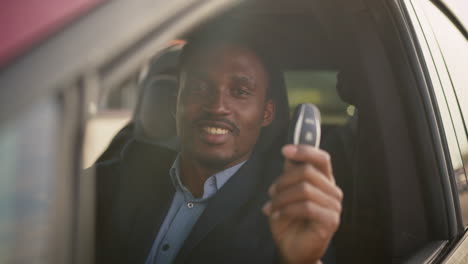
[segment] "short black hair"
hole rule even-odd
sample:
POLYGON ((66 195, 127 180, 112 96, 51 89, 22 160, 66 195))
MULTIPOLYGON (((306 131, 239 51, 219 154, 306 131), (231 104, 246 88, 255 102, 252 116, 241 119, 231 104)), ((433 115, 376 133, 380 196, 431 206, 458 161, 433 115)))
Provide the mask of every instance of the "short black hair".
POLYGON ((194 54, 207 51, 215 47, 226 45, 237 45, 252 51, 259 59, 267 74, 268 81, 267 94, 267 99, 272 99, 276 102, 275 90, 282 90, 285 85, 284 77, 281 69, 279 65, 267 51, 267 49, 255 41, 255 38, 246 33, 233 31, 237 28, 236 23, 227 23, 225 20, 223 23, 207 26, 197 31, 188 38, 187 43, 183 48, 179 61, 179 68, 181 71, 189 58, 194 54), (282 86, 279 89, 274 86, 282 86))

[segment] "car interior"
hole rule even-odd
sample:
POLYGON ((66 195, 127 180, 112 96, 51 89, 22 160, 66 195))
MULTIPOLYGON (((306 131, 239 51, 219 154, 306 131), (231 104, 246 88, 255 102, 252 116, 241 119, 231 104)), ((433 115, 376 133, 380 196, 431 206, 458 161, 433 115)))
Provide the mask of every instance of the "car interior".
MULTIPOLYGON (((220 15, 210 18, 180 35, 179 39, 186 41, 209 28, 216 38, 216 27, 223 24, 223 30, 244 35, 256 43, 280 65, 285 77, 287 93, 279 94, 284 105, 277 110, 285 115, 271 129, 275 132, 265 145, 277 142, 284 144, 288 116, 297 104, 305 101, 316 104, 322 112, 322 148, 331 153, 336 182, 344 191, 343 211, 341 225, 333 241, 339 263, 416 263, 432 254, 435 247, 454 238, 458 232, 449 228, 451 208, 446 208, 442 187, 455 184, 440 179, 441 166, 435 155, 433 140, 428 128, 429 121, 421 118, 427 96, 415 74, 411 76, 411 61, 406 52, 396 25, 389 14, 393 9, 379 3, 371 4, 358 1, 341 2, 341 7, 336 6, 334 1, 261 1, 248 2, 232 8, 220 15)), ((177 140, 173 115, 175 110, 174 100, 177 87, 177 57, 183 44, 169 46, 152 57, 144 74, 134 73, 143 76, 132 87, 138 95, 132 120, 119 131, 97 162, 104 162, 121 157, 135 141, 161 145, 176 150, 177 140)))

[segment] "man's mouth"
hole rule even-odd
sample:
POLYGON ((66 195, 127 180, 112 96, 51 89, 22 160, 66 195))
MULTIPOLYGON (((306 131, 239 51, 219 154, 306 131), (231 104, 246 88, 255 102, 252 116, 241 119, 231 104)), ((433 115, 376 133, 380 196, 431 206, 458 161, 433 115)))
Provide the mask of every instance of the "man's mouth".
POLYGON ((203 120, 198 120, 194 122, 194 125, 198 127, 200 129, 205 133, 209 135, 224 135, 229 134, 238 135, 239 133, 239 129, 235 123, 229 120, 225 119, 201 119, 203 120))
POLYGON ((209 134, 216 135, 224 135, 230 132, 229 131, 229 130, 224 128, 209 126, 204 126, 203 129, 203 131, 209 134))
POLYGON ((205 143, 211 145, 219 145, 223 144, 227 142, 234 136, 238 135, 239 130, 235 124, 231 121, 226 119, 204 119, 197 122, 194 124, 199 128, 197 128, 200 133, 200 139, 205 143))

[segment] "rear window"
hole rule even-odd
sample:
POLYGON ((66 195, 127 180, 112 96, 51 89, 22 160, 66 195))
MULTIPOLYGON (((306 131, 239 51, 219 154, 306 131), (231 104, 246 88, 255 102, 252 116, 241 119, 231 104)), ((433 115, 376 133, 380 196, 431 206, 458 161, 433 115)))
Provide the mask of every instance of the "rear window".
POLYGON ((305 71, 286 71, 284 74, 287 87, 291 113, 298 104, 307 102, 317 105, 321 111, 322 123, 325 125, 340 125, 346 123, 349 117, 354 114, 354 107, 342 101, 339 96, 336 89, 337 79, 337 71, 316 71, 309 70, 305 71))

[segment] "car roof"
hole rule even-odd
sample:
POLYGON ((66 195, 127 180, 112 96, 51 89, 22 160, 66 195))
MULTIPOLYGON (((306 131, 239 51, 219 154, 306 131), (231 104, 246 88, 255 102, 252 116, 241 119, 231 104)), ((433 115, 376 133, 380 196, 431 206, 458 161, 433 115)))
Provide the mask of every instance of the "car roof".
POLYGON ((0 12, 0 67, 5 65, 37 44, 89 11, 107 0, 76 0, 72 1, 54 0, 31 0, 27 1, 3 0, 0 12))

